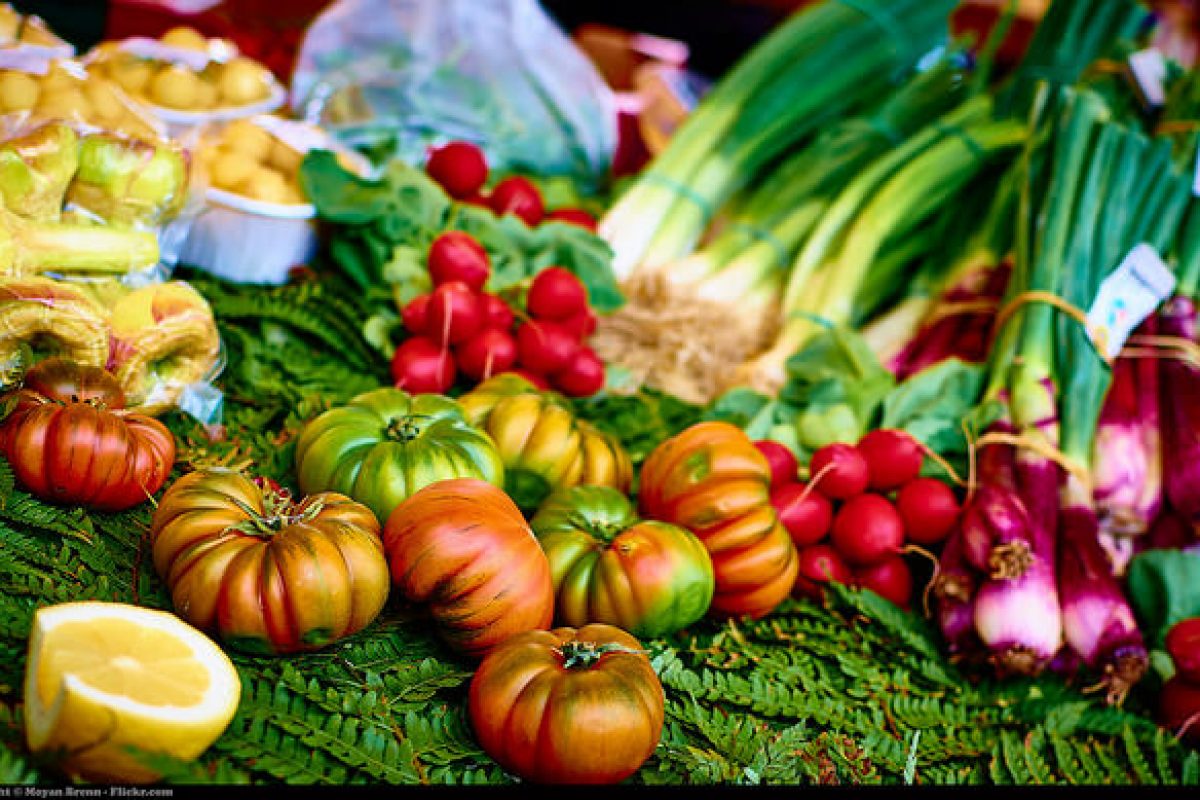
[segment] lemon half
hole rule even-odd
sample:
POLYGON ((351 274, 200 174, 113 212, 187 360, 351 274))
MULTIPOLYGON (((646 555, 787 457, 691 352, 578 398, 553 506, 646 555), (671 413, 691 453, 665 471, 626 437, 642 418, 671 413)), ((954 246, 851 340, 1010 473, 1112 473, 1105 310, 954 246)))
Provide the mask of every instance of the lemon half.
POLYGON ((26 738, 31 751, 59 751, 65 756, 61 764, 68 773, 90 780, 128 783, 152 781, 159 777, 124 750, 128 745, 186 760, 195 759, 218 738, 233 718, 240 695, 240 680, 231 662, 212 640, 171 613, 118 603, 82 602, 42 607, 35 613, 29 645, 24 692, 26 738))

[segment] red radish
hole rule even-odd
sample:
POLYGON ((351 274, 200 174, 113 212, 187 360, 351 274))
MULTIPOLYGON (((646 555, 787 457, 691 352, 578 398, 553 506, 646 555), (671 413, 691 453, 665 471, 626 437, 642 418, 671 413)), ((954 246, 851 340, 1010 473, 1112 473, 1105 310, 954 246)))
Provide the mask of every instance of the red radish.
POLYGON ((566 366, 552 376, 552 383, 556 389, 570 397, 588 397, 600 391, 605 384, 605 365, 591 348, 585 346, 580 348, 566 366))
POLYGON ((594 312, 588 307, 583 310, 558 322, 575 336, 577 340, 582 341, 595 332, 597 325, 597 318, 594 312))
POLYGON ((565 328, 553 322, 545 321, 530 321, 521 324, 517 329, 518 356, 521 366, 544 375, 551 375, 566 367, 573 359, 580 346, 565 328))
POLYGON ((905 431, 894 429, 879 429, 866 433, 857 444, 858 451, 867 462, 869 473, 869 488, 875 491, 886 492, 896 489, 914 479, 919 475, 923 459, 923 452, 914 438, 905 431))
POLYGON ((487 252, 475 238, 466 232, 458 231, 448 231, 438 236, 431 244, 428 255, 428 269, 434 285, 438 286, 451 281, 460 281, 475 291, 481 291, 490 274, 490 262, 487 252))
POLYGON ((771 489, 778 489, 796 481, 798 470, 798 461, 790 448, 778 442, 771 440, 761 440, 753 442, 756 447, 764 456, 767 460, 771 470, 771 489))
POLYGON ((498 215, 512 213, 519 217, 528 225, 532 227, 537 225, 542 221, 544 213, 544 204, 540 193, 536 186, 524 177, 514 176, 500 181, 492 190, 489 200, 490 207, 498 215))
POLYGON ((799 597, 803 596, 820 602, 823 598, 823 590, 820 585, 832 581, 848 585, 852 580, 852 572, 840 554, 833 548, 825 544, 816 544, 800 549, 798 554, 799 572, 792 591, 793 596, 799 597))
POLYGON ((549 267, 539 272, 532 282, 528 294, 526 305, 528 312, 536 318, 556 321, 566 319, 576 314, 587 310, 588 306, 587 290, 578 277, 563 267, 549 267))
POLYGON ((891 502, 878 494, 863 494, 846 501, 834 516, 831 540, 833 545, 849 564, 857 567, 875 564, 901 551, 904 541, 904 526, 899 514, 891 502))
POLYGON ((597 229, 597 221, 592 215, 583 209, 575 208, 560 208, 549 212, 545 217, 546 221, 553 220, 580 226, 594 233, 597 229))
POLYGON ((403 307, 401 314, 404 327, 411 334, 418 335, 427 333, 429 304, 432 297, 428 294, 422 294, 412 299, 403 307))
POLYGON ((898 555, 892 555, 876 564, 854 570, 854 581, 857 586, 871 590, 904 610, 909 610, 913 586, 913 580, 910 568, 904 559, 898 555))
POLYGON ((485 156, 479 147, 471 143, 463 141, 453 141, 441 146, 431 149, 425 167, 427 174, 443 187, 450 196, 461 199, 469 197, 477 193, 483 187, 488 175, 488 167, 485 156))
POLYGON ((482 328, 483 320, 482 308, 478 295, 465 284, 458 281, 452 281, 438 286, 433 292, 429 303, 428 318, 428 334, 440 345, 452 345, 465 341, 482 328))
POLYGON ((500 296, 489 294, 483 294, 480 299, 484 320, 483 324, 485 328, 507 331, 511 328, 514 321, 514 315, 508 304, 500 296))
POLYGON ((455 352, 458 367, 467 376, 476 380, 485 380, 493 375, 507 371, 516 363, 516 343, 512 335, 506 331, 493 328, 485 328, 458 346, 455 352))
POLYGON ((517 375, 523 378, 532 384, 537 389, 543 391, 547 391, 551 388, 545 376, 535 373, 523 368, 508 369, 508 373, 517 375))
POLYGON ((942 541, 952 530, 960 515, 960 506, 952 489, 937 479, 925 477, 913 479, 902 486, 896 496, 896 506, 902 520, 907 537, 910 541, 923 545, 931 545, 942 541))
POLYGON ((1182 739, 1193 745, 1200 744, 1200 685, 1189 682, 1182 675, 1175 675, 1163 684, 1159 697, 1159 712, 1157 717, 1159 724, 1178 736, 1182 731, 1182 739), (1181 730, 1186 726, 1186 731, 1181 730))
POLYGON ((1189 682, 1200 684, 1200 617, 1192 617, 1176 623, 1169 630, 1165 639, 1165 646, 1173 661, 1178 675, 1189 682))
POLYGON ((814 544, 825 538, 831 528, 833 517, 833 508, 829 500, 814 490, 808 492, 805 484, 793 482, 782 486, 772 492, 770 498, 781 522, 787 530, 796 546, 800 548, 814 544))
POLYGON ((424 393, 444 393, 453 385, 455 377, 455 364, 449 352, 428 338, 420 336, 407 339, 397 349, 391 363, 391 373, 396 387, 415 394, 424 393))
POLYGON ((854 446, 842 443, 833 443, 820 448, 814 453, 809 466, 810 477, 809 482, 824 495, 831 499, 845 500, 861 494, 866 490, 869 480, 869 472, 867 462, 854 446))

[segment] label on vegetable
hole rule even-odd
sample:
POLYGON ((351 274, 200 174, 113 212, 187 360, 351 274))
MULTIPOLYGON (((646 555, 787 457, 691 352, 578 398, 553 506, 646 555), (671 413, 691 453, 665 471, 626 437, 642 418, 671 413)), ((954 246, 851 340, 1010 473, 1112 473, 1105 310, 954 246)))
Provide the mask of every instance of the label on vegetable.
POLYGON ((1163 105, 1165 101, 1165 82, 1167 71, 1166 61, 1161 52, 1154 48, 1149 48, 1134 53, 1129 56, 1129 66, 1135 80, 1143 96, 1148 104, 1155 107, 1163 105))
POLYGON ((1143 242, 1133 248, 1117 268, 1102 283, 1087 316, 1089 332, 1098 352, 1108 360, 1115 359, 1132 331, 1164 300, 1171 295, 1175 286, 1175 277, 1152 245, 1143 242))

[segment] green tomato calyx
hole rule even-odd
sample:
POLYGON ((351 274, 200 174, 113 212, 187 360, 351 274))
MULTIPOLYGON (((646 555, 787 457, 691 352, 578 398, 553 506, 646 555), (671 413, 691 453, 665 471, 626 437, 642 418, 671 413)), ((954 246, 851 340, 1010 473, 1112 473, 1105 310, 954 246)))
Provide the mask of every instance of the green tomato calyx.
POLYGON ((389 421, 385 430, 385 436, 390 440, 398 442, 409 442, 419 437, 425 429, 425 425, 421 417, 414 415, 406 415, 393 418, 389 421))
POLYGON ((646 654, 646 650, 636 650, 618 643, 611 643, 598 644, 594 642, 574 640, 564 643, 553 650, 562 660, 562 666, 566 669, 586 670, 597 664, 604 655, 611 653, 646 654))

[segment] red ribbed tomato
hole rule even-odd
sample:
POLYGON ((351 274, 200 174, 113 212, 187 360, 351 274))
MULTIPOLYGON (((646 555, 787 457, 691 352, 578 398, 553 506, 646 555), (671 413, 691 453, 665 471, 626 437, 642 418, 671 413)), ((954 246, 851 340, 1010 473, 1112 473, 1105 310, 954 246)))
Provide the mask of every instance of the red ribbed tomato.
POLYGON ((151 521, 152 552, 156 569, 170 588, 176 613, 198 627, 216 632, 225 643, 248 652, 275 654, 318 649, 359 630, 373 621, 384 605, 390 588, 377 519, 367 507, 337 493, 316 493, 296 502, 288 492, 265 480, 253 481, 235 470, 207 469, 184 475, 165 492, 151 521))
POLYGON ((163 486, 175 459, 174 436, 157 420, 124 409, 124 396, 115 379, 101 368, 80 366, 55 360, 36 364, 26 376, 24 387, 10 396, 12 412, 0 423, 0 450, 11 465, 19 485, 43 500, 105 511, 123 510, 144 502, 163 486))
POLYGON ((517 506, 503 491, 484 481, 471 478, 444 480, 424 487, 397 506, 387 521, 384 532, 384 546, 395 585, 412 601, 429 604, 439 632, 451 647, 470 656, 480 657, 512 634, 549 627, 553 616, 554 592, 549 562, 517 506))
POLYGON ((567 627, 516 634, 499 645, 480 663, 469 688, 469 713, 476 736, 484 751, 504 767, 526 780, 542 783, 593 784, 617 783, 635 772, 655 750, 661 736, 664 719, 664 695, 662 686, 638 640, 614 626, 595 622, 577 629, 567 627))
POLYGON ((642 516, 679 525, 692 531, 702 541, 712 558, 716 588, 710 610, 724 615, 761 617, 769 613, 790 594, 798 572, 797 552, 770 502, 771 471, 768 462, 742 430, 725 422, 703 422, 692 426, 658 446, 643 462, 639 498, 642 516))

